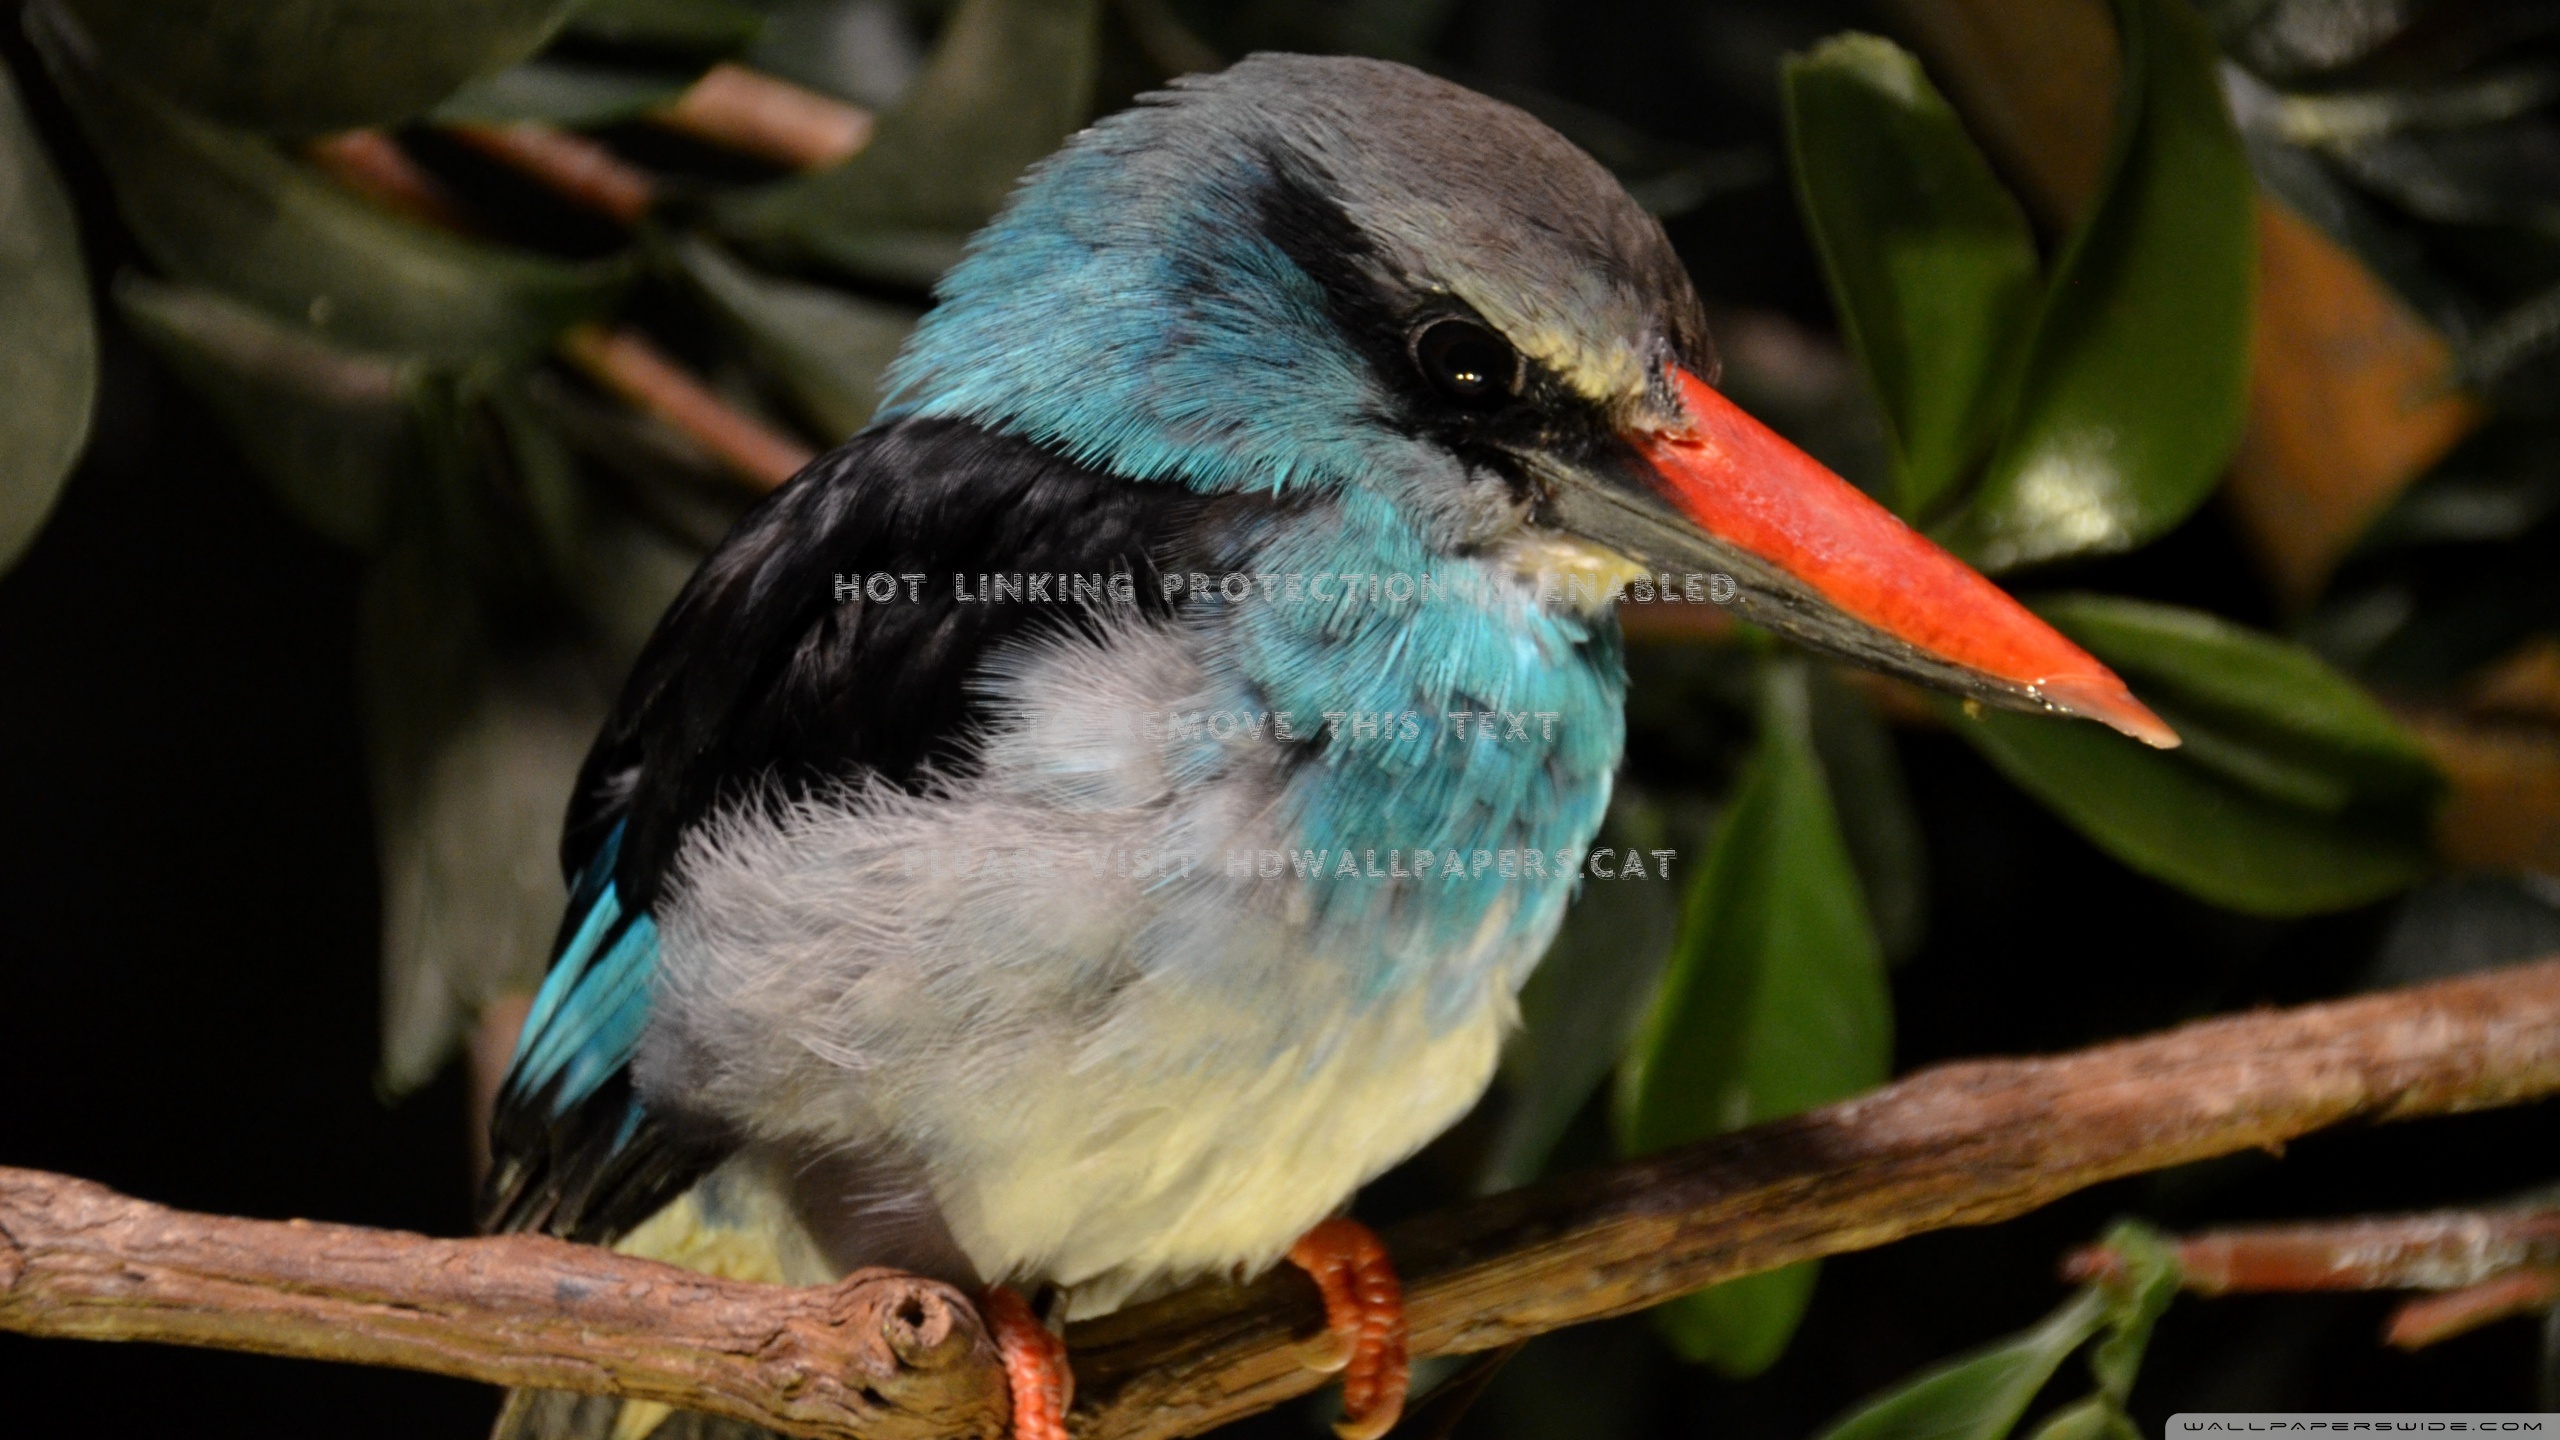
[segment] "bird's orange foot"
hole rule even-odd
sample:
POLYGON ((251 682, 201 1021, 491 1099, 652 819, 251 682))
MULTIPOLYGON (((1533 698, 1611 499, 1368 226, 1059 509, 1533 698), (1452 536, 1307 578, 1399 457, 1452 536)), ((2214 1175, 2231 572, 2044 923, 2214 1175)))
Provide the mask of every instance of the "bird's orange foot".
POLYGON ((1313 1279, 1322 1294, 1328 1329, 1324 1351, 1310 1361, 1320 1368, 1341 1370, 1344 1416, 1335 1428, 1342 1440, 1378 1440, 1393 1427, 1402 1413, 1409 1382, 1406 1321, 1400 1285, 1385 1248, 1373 1232, 1357 1222, 1339 1218, 1320 1223, 1293 1246, 1287 1257, 1313 1279))
POLYGON ((982 1291, 978 1304, 1003 1362, 1010 1394, 1013 1440, 1067 1440, 1066 1417, 1073 1399, 1073 1376, 1063 1341, 1048 1329, 1021 1293, 1002 1285, 982 1291))

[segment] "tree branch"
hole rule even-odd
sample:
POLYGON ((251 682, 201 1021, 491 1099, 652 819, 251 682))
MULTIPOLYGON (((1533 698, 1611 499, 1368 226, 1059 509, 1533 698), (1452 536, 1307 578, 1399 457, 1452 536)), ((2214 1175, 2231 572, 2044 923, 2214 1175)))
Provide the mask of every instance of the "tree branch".
MULTIPOLYGON (((2352 1119, 2387 1120, 2514 1103, 2560 1090, 2560 960, 2384 995, 2200 1022, 2153 1036, 2046 1059, 1965 1062, 1924 1070, 1862 1098, 1697 1145, 1476 1202, 1402 1226, 1387 1236, 1403 1276, 1416 1356, 1481 1350, 1571 1324, 1622 1314, 1701 1286, 1809 1258, 1877 1246, 1924 1230, 2007 1219, 2104 1180, 2266 1146, 2352 1119)), ((1291 1344, 1317 1327, 1315 1299, 1289 1275, 1274 1275, 1247 1289, 1197 1290, 1082 1326, 1068 1336, 1079 1374, 1079 1434, 1089 1440, 1189 1435, 1316 1387, 1324 1378, 1296 1367, 1291 1344)))
POLYGON ((559 352, 568 362, 639 410, 653 416, 704 448, 759 493, 779 486, 815 458, 815 451, 721 398, 635 330, 588 323, 572 327, 560 337, 559 352))
POLYGON ((2386 1324, 2383 1343, 2413 1352, 2500 1320, 2547 1310, 2560 1298, 2560 1272, 2548 1268, 2517 1271, 2467 1288, 2404 1303, 2386 1324))
POLYGON ((713 66, 671 106, 653 116, 661 124, 702 140, 799 169, 814 169, 841 163, 866 146, 875 128, 871 112, 755 70, 725 61, 713 66))
POLYGON ((993 1351, 965 1297, 947 1286, 887 1271, 859 1271, 837 1286, 797 1289, 722 1279, 546 1237, 523 1235, 457 1241, 341 1225, 235 1219, 168 1210, 68 1177, 0 1167, 0 1329, 73 1338, 152 1341, 423 1370, 491 1382, 658 1400, 810 1436, 857 1434, 873 1440, 1001 1434, 1006 1402, 993 1351))
POLYGON ((445 126, 445 132, 476 151, 521 171, 572 202, 628 226, 638 224, 656 206, 658 186, 650 173, 628 162, 600 142, 558 126, 531 121, 500 124, 458 123, 445 126))
MULTIPOLYGON (((2386 1120, 2511 1104, 2560 1091, 2560 959, 2403 992, 2209 1021, 2060 1057, 1941 1065, 1848 1103, 1720 1139, 1454 1208, 1393 1231, 1418 1355, 1483 1350, 1791 1261, 1880 1245, 1922 1230, 2003 1220, 2100 1181, 2284 1141, 2347 1120, 2386 1120)), ((220 1219, 165 1210, 64 1178, 0 1169, 0 1330, 106 1339, 144 1339, 424 1369, 490 1381, 660 1400, 808 1435, 994 1435, 1002 1425, 1002 1381, 982 1332, 960 1296, 934 1283, 867 1271, 835 1287, 792 1290, 730 1282, 534 1236, 452 1241, 346 1227, 220 1219)), ((1073 1329, 1082 1440, 1184 1436, 1268 1407, 1326 1380, 1299 1365, 1295 1346, 1320 1326, 1312 1289, 1285 1270, 1250 1286, 1204 1286, 1073 1329)))
MULTIPOLYGON (((2206 1296, 2258 1292, 2425 1290, 2441 1292, 2403 1303, 2385 1327, 2384 1343, 2414 1351, 2505 1318, 2547 1310, 2560 1298, 2560 1210, 2539 1206, 2457 1210, 2303 1223, 2235 1227, 2176 1238, 2170 1242, 2184 1290, 2206 1296)), ((2074 1284, 2126 1276, 2130 1268, 2126 1255, 2101 1243, 2068 1254, 2061 1275, 2074 1284)))
MULTIPOLYGON (((2170 1243, 2186 1291, 2204 1296, 2270 1292, 2467 1289, 2521 1268, 2560 1266, 2560 1211, 2537 1206, 2482 1210, 2457 1210, 2315 1222, 2234 1227, 2174 1238, 2170 1243)), ((2061 1269, 2065 1281, 2082 1283, 2127 1274, 2124 1258, 2106 1245, 2093 1245, 2070 1253, 2061 1269)))

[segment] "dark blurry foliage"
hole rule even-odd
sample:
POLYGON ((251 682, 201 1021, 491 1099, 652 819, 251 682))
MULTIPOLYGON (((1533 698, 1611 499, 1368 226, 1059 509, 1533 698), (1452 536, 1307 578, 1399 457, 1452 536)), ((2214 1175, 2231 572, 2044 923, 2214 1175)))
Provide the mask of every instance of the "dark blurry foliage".
MULTIPOLYGON (((1665 223, 1708 299, 1734 397, 2010 586, 2126 676, 2187 740, 2159 753, 2086 725, 1965 711, 1803 660, 1752 632, 1631 612, 1630 760, 1601 842, 1646 878, 1590 882, 1522 1003, 1527 1022, 1485 1107, 1361 1201, 1378 1218, 1827 1103, 1919 1063, 2084 1044, 2213 1011, 2491 967, 2560 947, 2560 12, 2536 0, 1480 0, 473 0, 300 0, 267 6, 44 0, 0 40, 0 567, 0 705, 11 1017, 0 1162, 59 1167, 201 1207, 457 1229, 468 1177, 458 1053, 538 980, 562 900, 552 858, 569 780, 627 662, 688 572, 753 495, 862 424, 933 279, 1030 160, 1167 77, 1268 48, 1375 54, 1426 67, 1528 108, 1603 160, 1665 223)), ((1481 1440, 1657 1436, 2115 1440, 2183 1408, 2528 1407, 2542 1341, 2512 1324, 2411 1356, 2375 1350, 2376 1304, 2350 1296, 2183 1302, 2148 1230, 2111 1232, 2128 1272, 2055 1303, 2054 1258, 2128 1210, 2164 1227, 2480 1202, 2546 1182, 2557 1117, 2542 1109, 2305 1145, 2113 1185, 2022 1220, 1748 1279, 1528 1347, 1459 1430, 1481 1440)), ((372 1372, 1 1342, 0 1397, 49 1432, 460 1435, 489 1409, 469 1387, 372 1372)), ((1319 1404, 1239 1428, 1314 1435, 1319 1404)))

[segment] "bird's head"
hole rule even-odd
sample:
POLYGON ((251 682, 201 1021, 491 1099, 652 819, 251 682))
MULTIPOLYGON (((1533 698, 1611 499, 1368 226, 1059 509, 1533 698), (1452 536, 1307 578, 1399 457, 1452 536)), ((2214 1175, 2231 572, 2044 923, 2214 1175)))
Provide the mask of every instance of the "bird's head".
POLYGON ((888 416, 945 416, 1032 438, 1129 479, 1384 509, 1439 554, 1505 558, 1521 568, 1616 578, 1642 571, 1731 576, 1740 613, 1814 647, 1996 705, 2082 714, 2157 746, 2177 739, 2111 672, 1970 569, 1725 399, 1700 302, 1661 228, 1594 159, 1519 110, 1398 64, 1260 54, 1215 75, 1194 77, 1086 130, 1034 171, 938 288, 938 300, 892 371, 888 416))

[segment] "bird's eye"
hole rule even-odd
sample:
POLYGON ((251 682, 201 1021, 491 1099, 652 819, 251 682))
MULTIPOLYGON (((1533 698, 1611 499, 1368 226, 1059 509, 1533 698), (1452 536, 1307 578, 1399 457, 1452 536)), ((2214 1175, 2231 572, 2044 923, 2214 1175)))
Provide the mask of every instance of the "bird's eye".
POLYGON ((1473 408, 1493 408, 1508 400, 1516 388, 1520 367, 1519 356, 1503 338, 1474 321, 1451 317, 1434 320, 1415 333, 1412 344, 1413 358, 1426 379, 1446 398, 1473 408))

